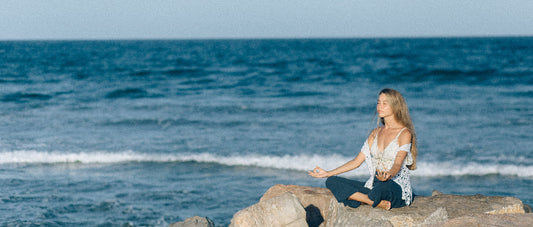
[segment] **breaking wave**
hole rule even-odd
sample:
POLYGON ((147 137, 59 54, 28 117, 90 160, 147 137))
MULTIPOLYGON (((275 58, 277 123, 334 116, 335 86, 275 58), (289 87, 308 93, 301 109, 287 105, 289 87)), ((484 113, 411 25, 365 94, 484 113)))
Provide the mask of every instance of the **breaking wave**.
MULTIPOLYGON (((23 163, 47 164, 64 163, 97 164, 108 164, 130 162, 189 162, 214 163, 229 166, 251 166, 255 167, 305 171, 313 169, 316 165, 326 169, 332 169, 343 164, 352 158, 346 156, 338 155, 320 156, 322 155, 294 155, 274 156, 254 154, 235 156, 225 156, 206 153, 191 154, 171 153, 150 154, 131 151, 117 152, 82 152, 76 153, 54 152, 30 151, 5 151, 0 153, 0 164, 23 163)), ((424 176, 428 177, 447 176, 472 176, 495 175, 512 175, 522 177, 533 177, 533 165, 519 165, 469 162, 470 163, 444 162, 421 162, 417 163, 418 169, 412 172, 412 176, 424 176)), ((355 176, 360 176, 369 175, 364 163, 362 167, 345 174, 355 176)))

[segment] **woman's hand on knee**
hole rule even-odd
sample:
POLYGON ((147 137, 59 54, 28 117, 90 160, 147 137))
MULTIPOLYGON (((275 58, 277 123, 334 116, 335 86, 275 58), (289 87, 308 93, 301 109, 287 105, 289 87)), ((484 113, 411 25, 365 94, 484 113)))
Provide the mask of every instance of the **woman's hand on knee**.
POLYGON ((329 177, 329 172, 317 166, 312 171, 308 171, 309 175, 316 178, 322 178, 329 177))

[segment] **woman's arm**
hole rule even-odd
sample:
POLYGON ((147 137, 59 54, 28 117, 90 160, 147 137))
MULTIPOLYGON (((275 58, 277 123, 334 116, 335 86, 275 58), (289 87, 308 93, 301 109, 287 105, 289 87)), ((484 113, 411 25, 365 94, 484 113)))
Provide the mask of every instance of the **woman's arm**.
POLYGON ((339 167, 335 169, 330 171, 326 171, 319 167, 318 166, 313 169, 313 171, 308 171, 310 175, 317 178, 321 178, 328 177, 340 174, 357 168, 363 163, 365 159, 365 156, 361 151, 355 158, 351 160, 339 167))
POLYGON ((400 170, 403 163, 407 155, 407 151, 405 151, 401 150, 403 151, 398 151, 397 155, 396 155, 394 163, 390 170, 388 172, 390 176, 389 176, 387 180, 397 175, 400 170))
POLYGON ((318 166, 313 169, 313 171, 308 171, 309 175, 310 175, 317 178, 321 178, 328 177, 340 174, 357 168, 365 161, 365 156, 364 152, 370 152, 369 148, 369 144, 372 144, 375 134, 379 128, 375 128, 371 133, 363 146, 363 147, 359 153, 355 158, 351 160, 339 167, 331 171, 327 171, 319 167, 318 166))

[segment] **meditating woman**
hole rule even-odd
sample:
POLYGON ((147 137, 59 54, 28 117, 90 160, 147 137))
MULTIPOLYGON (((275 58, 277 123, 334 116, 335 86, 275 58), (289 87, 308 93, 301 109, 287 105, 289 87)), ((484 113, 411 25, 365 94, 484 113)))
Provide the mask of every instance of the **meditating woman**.
POLYGON ((377 105, 377 112, 379 116, 377 128, 373 129, 358 155, 353 159, 333 170, 327 171, 317 166, 313 171, 309 171, 309 175, 319 178, 329 177, 326 181, 326 187, 331 190, 336 199, 340 202, 355 208, 363 203, 385 209, 397 208, 412 204, 413 196, 409 174, 409 170, 414 170, 416 166, 417 151, 415 130, 404 98, 398 91, 391 89, 383 89, 379 94, 377 105), (358 168, 365 160, 371 175, 370 179, 365 183, 336 176, 334 176, 358 168))

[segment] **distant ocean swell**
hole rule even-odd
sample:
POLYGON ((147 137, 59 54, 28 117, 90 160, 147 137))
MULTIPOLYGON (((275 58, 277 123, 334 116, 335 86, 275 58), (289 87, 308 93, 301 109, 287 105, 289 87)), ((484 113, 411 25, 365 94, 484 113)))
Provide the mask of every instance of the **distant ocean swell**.
MULTIPOLYGON (((222 156, 208 153, 188 154, 155 154, 141 153, 132 151, 116 152, 85 152, 75 153, 53 152, 29 151, 5 151, 0 153, 0 164, 53 164, 68 163, 91 164, 110 164, 126 162, 189 162, 212 163, 230 166, 246 166, 303 171, 310 170, 316 166, 320 166, 326 169, 331 169, 341 165, 352 158, 340 155, 288 155, 280 156, 252 154, 237 156, 222 156)), ((437 177, 442 176, 465 176, 504 175, 524 177, 533 177, 533 165, 523 164, 519 164, 515 165, 511 164, 478 163, 474 162, 463 163, 448 161, 443 162, 424 162, 418 163, 418 169, 412 172, 413 176, 437 177)), ((368 175, 366 167, 362 166, 346 175, 359 176, 368 175)), ((531 163, 533 160, 522 160, 522 162, 531 163)))

